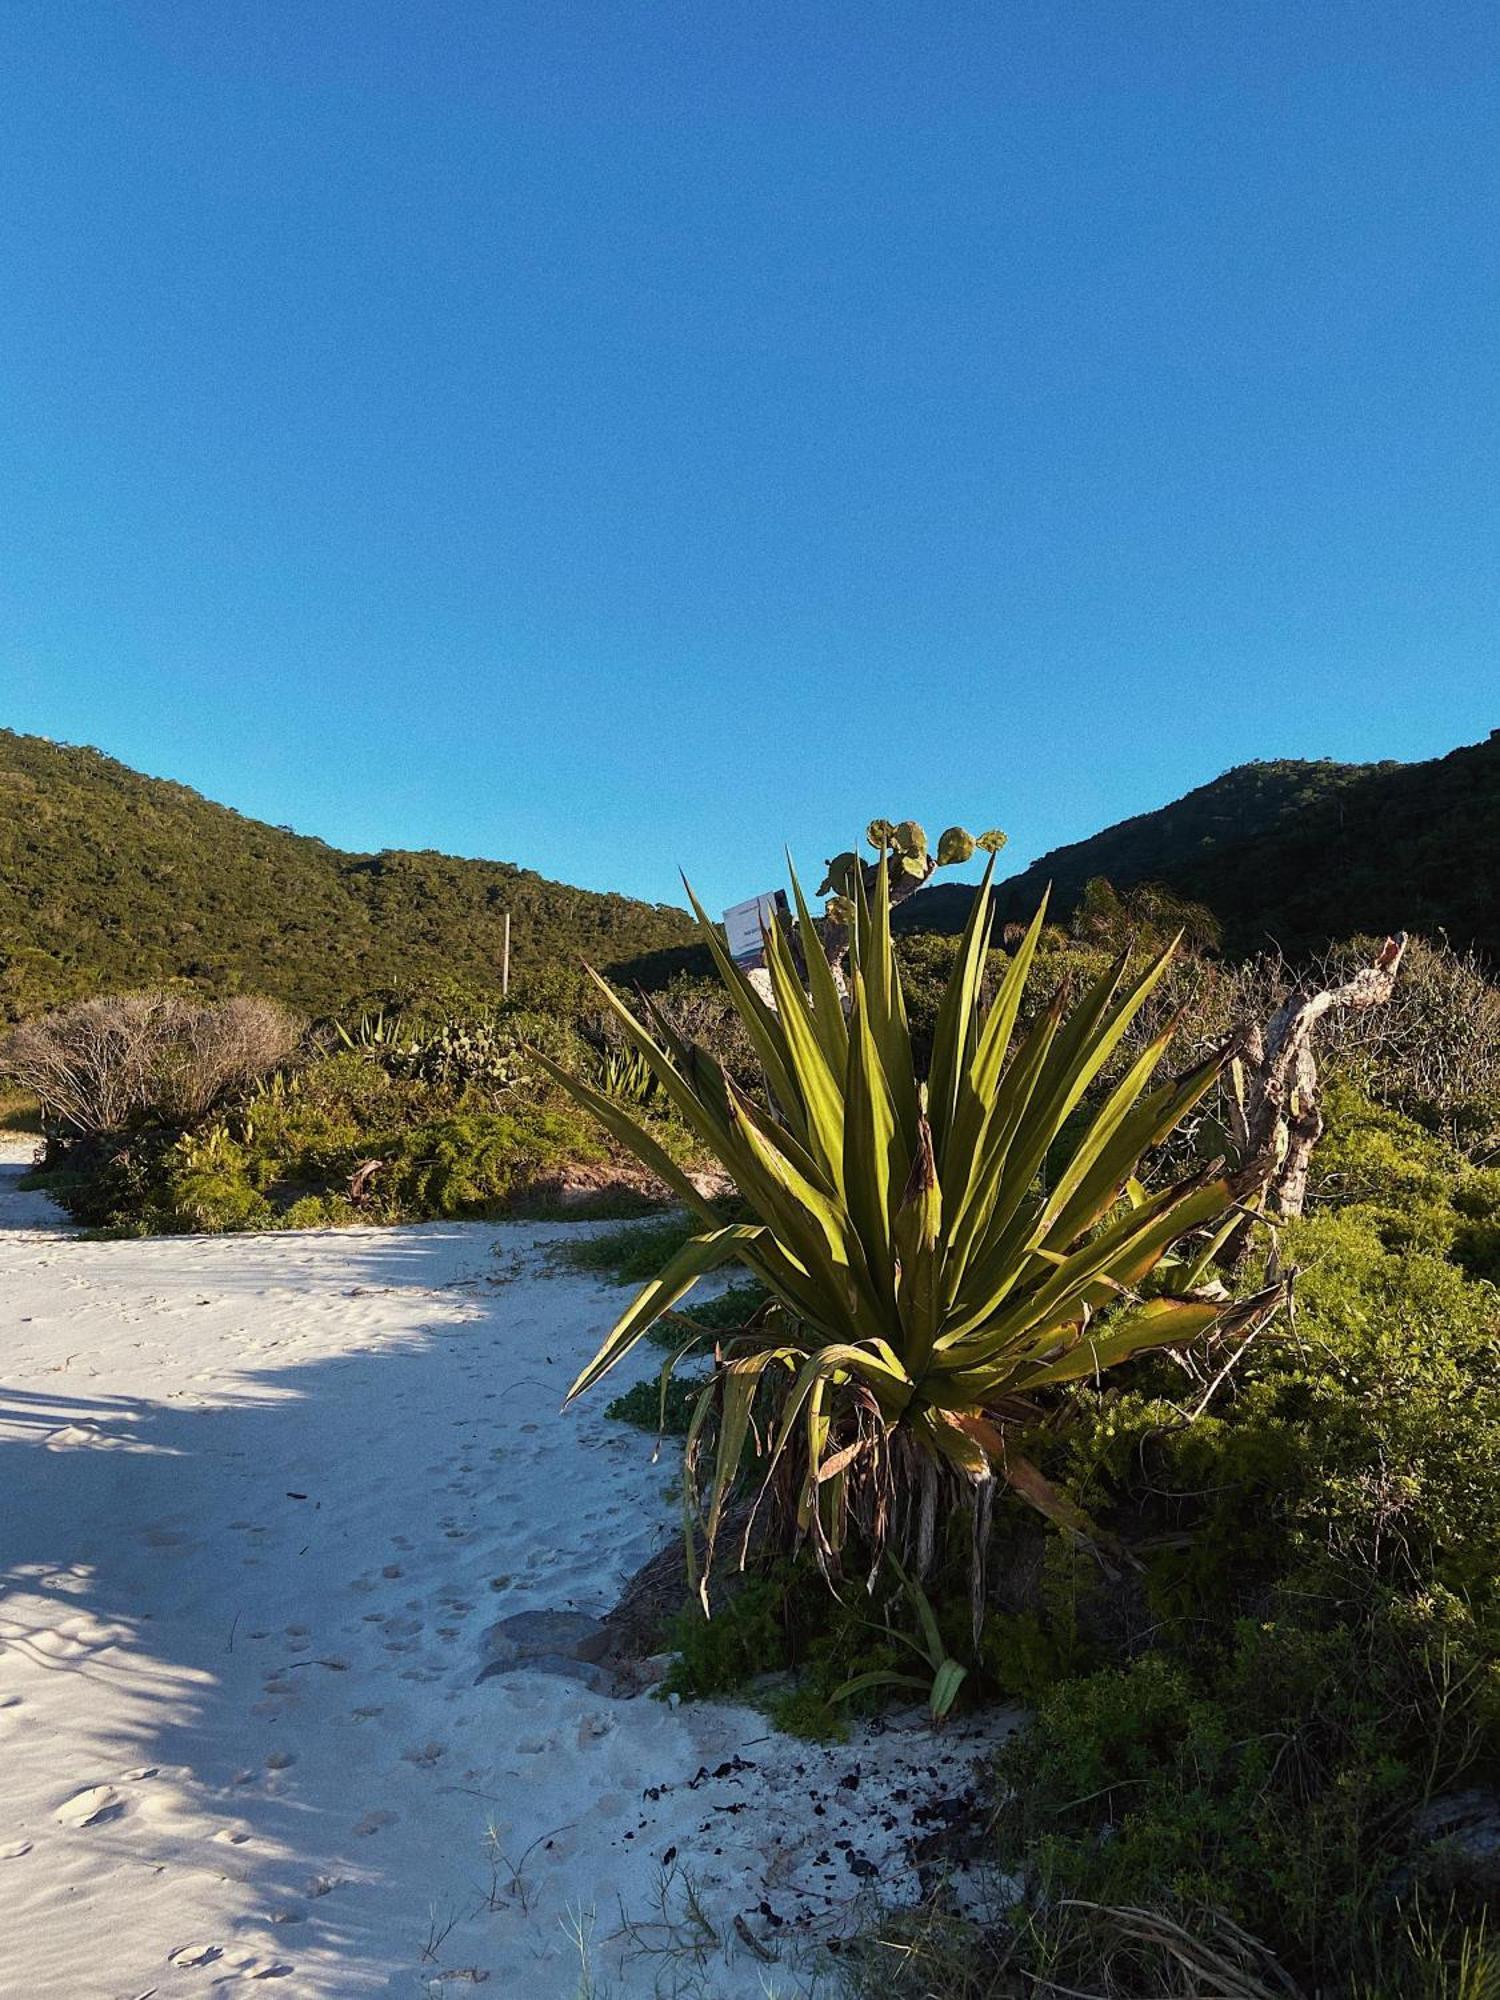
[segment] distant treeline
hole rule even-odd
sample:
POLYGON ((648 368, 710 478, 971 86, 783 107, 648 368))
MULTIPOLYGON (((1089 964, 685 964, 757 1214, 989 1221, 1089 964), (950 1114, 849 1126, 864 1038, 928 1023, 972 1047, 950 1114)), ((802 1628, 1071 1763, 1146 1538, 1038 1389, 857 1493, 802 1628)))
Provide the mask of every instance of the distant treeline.
POLYGON ((96 751, 0 731, 0 1018, 14 1019, 89 993, 174 984, 215 996, 254 991, 315 1015, 426 988, 498 992, 505 913, 512 915, 512 971, 523 980, 588 960, 657 981, 693 963, 691 921, 684 911, 566 886, 508 863, 459 859, 432 852, 343 853, 319 841, 242 817, 177 784, 143 776, 96 751))
MULTIPOLYGON (((400 850, 360 856, 244 817, 176 784, 143 776, 96 751, 0 731, 0 1019, 16 1019, 88 994, 164 985, 211 996, 261 993, 315 1016, 428 994, 458 1004, 497 997, 505 913, 512 915, 512 973, 529 1003, 573 1012, 584 958, 626 982, 656 986, 708 968, 685 911, 570 887, 511 864, 400 850)), ((1349 935, 1404 929, 1447 939, 1500 965, 1500 731, 1483 743, 1416 765, 1267 762, 1242 765, 1169 805, 1052 852, 999 889, 1001 918, 1027 918, 1050 880, 1055 918, 1065 922, 1085 905, 1090 882, 1106 881, 1127 899, 1144 885, 1159 885, 1158 905, 1196 904, 1231 957, 1279 946, 1296 959, 1349 935)), ((961 884, 927 888, 902 907, 897 926, 909 932, 957 932, 973 891, 961 884)))
MULTIPOLYGON (((1000 910, 1013 921, 1028 917, 1050 881, 1055 915, 1065 918, 1078 909, 1089 881, 1103 877, 1119 891, 1155 882, 1212 913, 1229 954, 1254 953, 1276 943, 1294 957, 1357 933, 1380 934, 1401 928, 1447 939, 1500 965, 1500 730, 1486 741, 1429 762, 1359 766, 1328 762, 1258 762, 1240 766, 1160 810, 1134 817, 1085 840, 1053 851, 1001 887, 1000 910)), ((927 891, 902 912, 907 929, 960 930, 972 892, 946 884, 927 891)))

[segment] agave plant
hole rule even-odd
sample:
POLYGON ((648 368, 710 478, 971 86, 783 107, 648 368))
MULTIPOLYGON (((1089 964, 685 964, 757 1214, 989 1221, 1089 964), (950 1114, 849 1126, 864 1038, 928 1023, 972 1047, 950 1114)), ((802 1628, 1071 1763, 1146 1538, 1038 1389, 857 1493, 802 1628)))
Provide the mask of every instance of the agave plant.
POLYGON ((585 1034, 585 1039, 595 1052, 595 1081, 602 1092, 615 1102, 641 1110, 649 1109, 660 1096, 660 1087, 653 1068, 637 1048, 597 1035, 585 1034))
POLYGON ((706 1274, 732 1262, 748 1267, 774 1300, 754 1324, 721 1342, 687 1440, 690 1473, 711 1415, 719 1435, 701 1512, 709 1558, 748 1448, 760 1459, 760 1499, 774 1489, 826 1564, 843 1545, 851 1516, 877 1556, 893 1535, 926 1571, 945 1492, 988 1500, 1002 1480, 1074 1531, 1087 1523, 1014 1447, 1015 1418, 1034 1413, 1038 1394, 1099 1375, 1143 1350, 1188 1342, 1240 1309, 1192 1291, 1203 1258, 1178 1259, 1175 1291, 1156 1269, 1174 1244, 1234 1217, 1237 1190, 1210 1168, 1150 1193, 1139 1182, 1142 1161, 1206 1092, 1233 1051, 1222 1049, 1179 1078, 1152 1082, 1173 1030, 1169 1024, 1106 1084, 1105 1071, 1172 958, 1171 946, 1134 975, 1127 954, 1075 999, 1064 984, 1021 1036, 1016 1024, 1046 909, 1039 910, 985 1004, 993 853, 941 1003, 927 1076, 917 1075, 890 928, 890 875, 883 858, 870 888, 851 870, 848 992, 841 994, 793 870, 802 964, 779 922, 765 933, 770 1004, 729 956, 716 928, 688 890, 703 937, 757 1051, 767 1086, 762 1100, 737 1087, 707 1052, 684 1041, 648 999, 639 1016, 595 974, 607 1006, 689 1128, 731 1177, 747 1220, 726 1220, 626 1108, 542 1055, 537 1060, 688 1205, 703 1227, 638 1295, 570 1390, 570 1401, 604 1376, 706 1274))

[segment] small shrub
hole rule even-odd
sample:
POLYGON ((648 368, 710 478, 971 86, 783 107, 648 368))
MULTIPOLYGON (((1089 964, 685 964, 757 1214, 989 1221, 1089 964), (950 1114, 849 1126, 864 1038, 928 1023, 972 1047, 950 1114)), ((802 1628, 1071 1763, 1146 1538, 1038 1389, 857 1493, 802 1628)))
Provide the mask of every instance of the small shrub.
POLYGON ((640 1382, 607 1404, 606 1416, 627 1423, 650 1433, 681 1437, 687 1434, 695 1405, 707 1378, 674 1372, 666 1387, 664 1411, 661 1385, 655 1378, 640 1382))
POLYGON ((205 1005, 161 992, 125 994, 86 1000, 15 1028, 0 1048, 0 1071, 38 1098, 45 1122, 66 1139, 88 1139, 149 1124, 173 1125, 180 1131, 290 1058, 301 1036, 301 1023, 277 1003, 248 996, 205 1005))
POLYGON ((376 1180, 384 1210, 404 1216, 449 1218, 493 1214, 546 1174, 570 1160, 598 1158, 601 1150, 571 1111, 537 1108, 513 1113, 479 1113, 439 1120, 401 1133, 382 1151, 379 1141, 369 1140, 371 1155, 385 1158, 376 1180))
POLYGON ((696 1234, 698 1225, 689 1217, 674 1213, 653 1221, 604 1230, 567 1244, 562 1255, 577 1269, 596 1272, 621 1285, 643 1283, 655 1275, 663 1260, 673 1255, 696 1234))

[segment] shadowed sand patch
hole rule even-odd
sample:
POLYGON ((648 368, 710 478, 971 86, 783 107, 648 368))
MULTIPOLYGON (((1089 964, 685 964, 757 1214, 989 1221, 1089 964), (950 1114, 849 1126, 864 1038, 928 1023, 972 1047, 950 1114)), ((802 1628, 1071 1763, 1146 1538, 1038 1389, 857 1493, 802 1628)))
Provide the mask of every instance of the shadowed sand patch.
POLYGON ((601 1397, 561 1412, 563 1392, 619 1308, 615 1290, 550 1262, 549 1250, 584 1224, 464 1225, 95 1244, 67 1236, 28 1203, 25 1226, 0 1227, 0 1283, 8 1329, 0 1418, 0 1728, 7 1779, 0 1791, 0 1964, 16 1992, 201 1994, 247 1980, 313 2000, 487 1990, 572 2000, 583 1932, 600 1979, 621 2000, 654 1995, 666 1933, 702 1921, 697 1990, 709 2000, 760 1994, 770 1958, 781 1994, 805 1993, 815 1941, 855 1922, 873 1883, 897 1898, 918 1888, 910 1801, 960 1797, 1003 1723, 931 1735, 918 1719, 826 1749, 771 1736, 763 1716, 743 1708, 615 1699, 588 1680, 619 1671, 618 1632, 601 1666, 596 1633, 631 1577, 679 1545, 673 1463, 652 1464, 650 1439, 603 1418, 601 1397))

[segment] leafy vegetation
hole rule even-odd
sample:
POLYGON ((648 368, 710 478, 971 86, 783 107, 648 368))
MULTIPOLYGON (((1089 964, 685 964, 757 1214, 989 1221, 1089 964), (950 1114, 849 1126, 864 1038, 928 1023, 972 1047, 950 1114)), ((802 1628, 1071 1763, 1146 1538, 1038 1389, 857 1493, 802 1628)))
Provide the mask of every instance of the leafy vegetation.
POLYGON ((1173 1025, 1152 1039, 1101 1103, 1074 1117, 1168 967, 1168 951, 1131 979, 1121 956, 1070 1006, 1061 986, 1006 1064, 1042 922, 1039 914, 985 1008, 980 994, 989 932, 987 876, 941 1002, 927 1077, 918 1077, 891 931, 884 825, 872 908, 857 870, 844 917, 853 937, 848 1012, 794 876, 805 968, 779 926, 766 934, 774 1011, 732 962, 700 909, 700 927, 761 1058, 768 1092, 756 1102, 653 1009, 651 1031, 604 986, 619 1023, 688 1127, 731 1176, 749 1220, 728 1222, 661 1154, 659 1139, 601 1092, 546 1057, 546 1068, 674 1190, 704 1225, 642 1290, 569 1392, 576 1396, 606 1373, 707 1273, 734 1261, 749 1269, 775 1302, 749 1327, 722 1342, 687 1435, 686 1464, 691 1485, 700 1430, 713 1416, 719 1440, 704 1519, 709 1557, 750 1436, 765 1435, 764 1492, 781 1470, 788 1528, 811 1537, 820 1561, 837 1560, 853 1521, 862 1543, 878 1553, 894 1527, 925 1571, 945 1496, 987 1504, 997 1477, 1074 1528, 1078 1517, 1005 1434, 1038 1394, 1112 1369, 1141 1349, 1183 1345, 1224 1321, 1226 1306, 1198 1289, 1204 1257, 1171 1268, 1178 1287, 1141 1291, 1175 1242, 1220 1223, 1235 1199, 1229 1184, 1194 1173, 1149 1194, 1136 1178, 1145 1154, 1165 1139, 1215 1082, 1226 1056, 1217 1051, 1184 1077, 1150 1088, 1173 1025))
POLYGON ((515 990, 537 1005, 550 998, 568 1012, 578 988, 578 959, 616 968, 644 960, 654 982, 690 965, 691 924, 683 911, 568 887, 512 865, 422 853, 345 854, 318 840, 249 820, 176 784, 145 777, 94 751, 0 730, 0 1018, 18 1019, 87 995, 163 984, 220 997, 244 992, 269 996, 309 1014, 349 1013, 392 996, 419 993, 465 1004, 499 994, 504 915, 510 913, 515 990))
MULTIPOLYGON (((1023 1439, 1043 1474, 1085 1508, 1106 1556, 1067 1536, 1040 1542, 1034 1516, 1013 1500, 997 1506, 981 1632, 972 1634, 967 1526, 945 1515, 926 1591, 937 1640, 897 1578, 828 1590, 810 1561, 763 1557, 708 1618, 693 1606, 679 1620, 669 1691, 688 1696, 751 1689, 781 1726, 825 1736, 890 1692, 927 1698, 941 1660, 964 1670, 955 1701, 1021 1700, 1034 1718, 1002 1755, 992 1863, 1016 1899, 983 1926, 933 1908, 893 1915, 847 1963, 858 1990, 941 2000, 1070 1991, 1134 2000, 1209 1992, 1235 2000, 1275 1993, 1353 2000, 1480 2000, 1494 1989, 1500 1957, 1485 1918, 1500 1897, 1500 1579, 1500 1161, 1495 1157, 1498 994, 1471 961, 1418 945, 1388 1007, 1332 1028, 1324 1055, 1327 1132, 1315 1156, 1309 1215, 1284 1229, 1280 1255, 1296 1272, 1293 1311, 1229 1354, 1142 1352, 1108 1376, 1076 1385, 1065 1423, 1046 1416, 1023 1439)), ((1202 1046, 1285 990, 1285 967, 1194 961, 1167 971, 1150 1008, 1180 1010, 1182 1037, 1202 1046)), ((1098 977, 1101 944, 1040 935, 1018 1021, 1037 1021, 1060 969, 1098 977)), ((1093 1096, 1129 1068, 1161 1021, 1136 1019, 1093 1096)), ((950 975, 956 948, 913 939, 918 986, 950 975)), ((984 977, 996 986, 1011 960, 993 954, 984 977)))
POLYGON ((1026 1895, 997 1932, 941 1940, 946 1971, 923 1967, 922 1994, 1027 1993, 1040 1966, 1060 1985, 1116 1995, 1176 1992, 1169 1969, 1185 1937, 1208 1952, 1216 1935, 1247 1934, 1294 1991, 1368 1999, 1457 1992, 1458 1967, 1494 1958, 1478 1927, 1500 1888, 1492 1849, 1439 1837, 1500 1773, 1500 1596, 1492 1557, 1500 1527, 1500 1293, 1462 1268, 1464 1219, 1495 1212, 1493 1178, 1389 1110, 1369 1105, 1345 1086, 1337 1096, 1315 1213, 1289 1231, 1288 1251, 1300 1265, 1295 1326, 1248 1349, 1226 1396, 1189 1415, 1179 1373, 1148 1359, 1116 1390, 1086 1392, 1076 1421, 1054 1441, 1055 1466, 1126 1539, 1140 1571, 1124 1590, 1074 1556, 1070 1590, 990 1624, 990 1660, 1003 1685, 1036 1705, 1036 1719, 1001 1760, 1005 1799, 996 1862, 1021 1873, 1026 1895), (1154 1938, 1123 1954, 1110 1912, 1156 1911, 1154 1938), (1046 1924, 1058 1904, 1102 1912, 1099 1923, 1046 1924))
MULTIPOLYGON (((1091 1555, 1056 1542, 1039 1570, 1016 1518, 1001 1519, 993 1595, 977 1664, 981 1685, 1034 1704, 1035 1719, 1002 1756, 995 1865, 1020 1879, 1020 1895, 986 1928, 940 1915, 895 1917, 872 1951, 870 1989, 939 2000, 1070 1990, 1107 1996, 1303 1994, 1366 2000, 1488 1995, 1500 1980, 1500 1957, 1486 1920, 1500 1894, 1500 1588, 1492 1555, 1500 1529, 1500 1297, 1494 1253, 1500 1191, 1490 1145, 1456 1109, 1473 1098, 1474 1071, 1411 1057, 1398 1008, 1381 1041, 1363 1028, 1338 1049, 1309 1216, 1287 1229, 1283 1252, 1297 1268, 1295 1316, 1253 1341, 1213 1397, 1161 1357, 1140 1357, 1113 1385, 1082 1388, 1070 1422, 1042 1441, 1043 1464, 1127 1550, 1132 1567, 1107 1575, 1091 1555)), ((1490 1019, 1459 968, 1418 966, 1409 1009, 1424 1012, 1440 1046, 1490 1019), (1433 990, 1463 993, 1466 1011, 1440 1019, 1433 990)))
MULTIPOLYGON (((1490 964, 1500 963, 1500 919, 1492 886, 1500 873, 1500 731, 1431 762, 1361 766, 1328 762, 1257 762, 1237 767, 1171 804, 1044 855, 998 890, 1001 915, 1009 920, 1029 920, 1050 883, 1053 909, 1066 917, 1083 902, 1088 883, 1102 877, 1118 892, 1152 883, 1207 910, 1231 953, 1260 952, 1270 939, 1299 958, 1355 931, 1380 936, 1402 928, 1478 950, 1490 964)), ((962 929, 972 892, 950 885, 929 890, 904 913, 911 928, 962 929)))
POLYGON ((678 1253, 697 1233, 697 1220, 675 1212, 649 1224, 627 1224, 615 1229, 600 1231, 565 1246, 566 1260, 576 1268, 599 1272, 618 1284, 640 1284, 648 1281, 661 1266, 662 1261, 678 1253))
MULTIPOLYGON (((558 1049, 582 1049, 565 1023, 514 1012, 475 1020, 369 1019, 336 1034, 315 1032, 260 1081, 217 1093, 188 1116, 175 1092, 181 1071, 169 1061, 165 1073, 172 1090, 155 1088, 125 1101, 113 1085, 109 1117, 88 1131, 51 1125, 45 1167, 35 1176, 86 1226, 116 1234, 216 1231, 492 1215, 551 1200, 563 1184, 633 1193, 637 1207, 660 1195, 539 1071, 525 1047, 548 1037, 558 1049)), ((652 1120, 666 1155, 686 1164, 695 1157, 689 1136, 663 1112, 652 1120)), ((201 1010, 173 998, 162 1016, 147 1008, 148 1020, 227 1013, 233 1021, 248 1002, 233 1001, 201 1010)), ((88 1019, 116 1002, 80 1003, 88 1019)), ((35 1024, 40 1029, 68 1021, 66 1012, 35 1024)))

